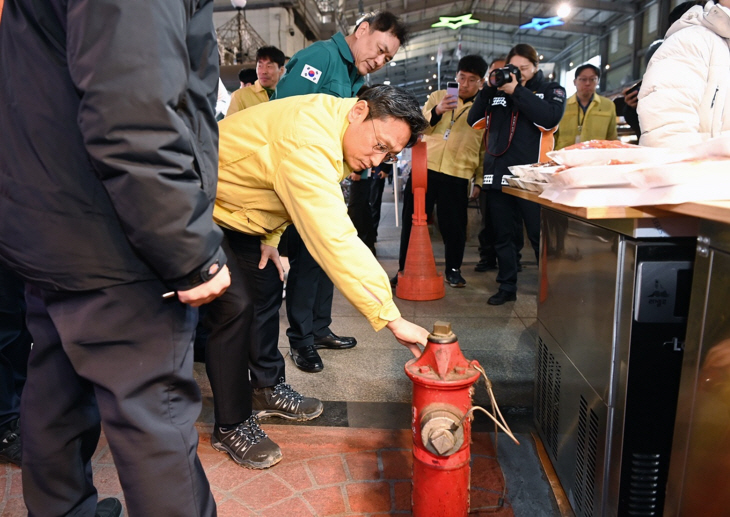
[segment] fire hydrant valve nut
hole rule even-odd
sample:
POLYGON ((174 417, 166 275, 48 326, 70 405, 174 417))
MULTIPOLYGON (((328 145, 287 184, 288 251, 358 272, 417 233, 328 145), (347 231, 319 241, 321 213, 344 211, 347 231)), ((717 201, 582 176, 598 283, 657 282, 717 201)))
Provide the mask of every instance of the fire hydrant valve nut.
POLYGON ((421 417, 421 440, 426 449, 433 454, 440 456, 449 456, 457 452, 464 443, 464 437, 463 426, 459 425, 461 418, 457 413, 444 409, 438 409, 427 412, 421 417))

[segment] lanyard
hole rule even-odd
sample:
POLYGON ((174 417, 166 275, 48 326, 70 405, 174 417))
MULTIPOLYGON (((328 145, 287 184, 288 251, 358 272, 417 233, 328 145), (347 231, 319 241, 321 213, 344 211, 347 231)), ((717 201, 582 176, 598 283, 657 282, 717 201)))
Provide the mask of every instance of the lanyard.
POLYGON ((489 152, 488 148, 489 138, 489 134, 492 114, 488 111, 487 115, 485 137, 485 144, 486 152, 492 156, 497 157, 502 155, 506 153, 510 146, 516 130, 516 125, 519 113, 518 111, 513 111, 511 114, 510 131, 509 136, 508 143, 504 150, 500 153, 496 154, 489 152))
POLYGON ((582 126, 586 116, 587 111, 594 97, 592 96, 585 108, 583 106, 580 101, 576 95, 576 102, 578 106, 577 117, 577 123, 578 133, 580 134, 582 130, 582 126), (581 121, 580 115, 582 111, 583 115, 583 120, 581 121))
POLYGON ((454 123, 467 111, 468 111, 466 103, 465 103, 461 112, 454 118, 454 110, 452 110, 451 115, 451 127, 453 127, 454 123))

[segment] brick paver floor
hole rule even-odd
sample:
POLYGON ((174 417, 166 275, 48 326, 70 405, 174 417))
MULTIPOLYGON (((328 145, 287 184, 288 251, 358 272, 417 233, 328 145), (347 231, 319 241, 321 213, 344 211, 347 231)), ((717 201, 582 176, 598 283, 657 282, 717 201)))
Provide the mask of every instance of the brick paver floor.
MULTIPOLYGON (((199 455, 207 473, 217 503, 219 517, 269 516, 274 517, 325 516, 377 516, 410 514, 412 456, 410 431, 327 427, 310 427, 286 425, 266 425, 270 437, 282 448, 284 459, 271 469, 260 471, 242 468, 209 445, 210 426, 200 425, 199 455)), ((496 505, 502 494, 504 483, 501 470, 496 460, 490 436, 486 433, 473 433, 470 504, 473 509, 496 505)), ((0 468, 0 516, 5 517, 23 517, 27 515, 22 500, 22 486, 19 468, 2 464, 0 468)), ((93 459, 95 482, 101 497, 113 496, 124 500, 108 445, 103 436, 93 459)), ((503 507, 476 512, 470 515, 485 515, 514 516, 507 498, 503 507)))

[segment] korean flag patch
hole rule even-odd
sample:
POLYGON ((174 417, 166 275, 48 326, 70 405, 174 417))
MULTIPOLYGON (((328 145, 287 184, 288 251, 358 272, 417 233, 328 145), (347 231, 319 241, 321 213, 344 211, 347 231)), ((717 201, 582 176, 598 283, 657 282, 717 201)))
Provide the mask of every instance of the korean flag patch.
POLYGON ((316 84, 319 80, 321 76, 322 72, 319 70, 311 66, 312 65, 305 64, 302 71, 301 76, 311 81, 316 84))

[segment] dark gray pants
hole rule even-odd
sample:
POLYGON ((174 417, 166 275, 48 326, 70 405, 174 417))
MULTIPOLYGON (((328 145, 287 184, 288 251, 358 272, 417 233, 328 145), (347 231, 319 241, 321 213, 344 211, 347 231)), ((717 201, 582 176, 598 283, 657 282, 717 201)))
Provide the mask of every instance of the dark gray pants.
MULTIPOLYGON (((528 237, 537 261, 539 261, 540 213, 540 206, 536 203, 515 197, 494 189, 488 189, 487 193, 493 229, 495 234, 495 249, 499 268, 496 280, 500 285, 500 289, 510 292, 517 292, 518 254, 516 243, 516 236, 515 219, 519 214, 524 222, 528 237)), ((523 231, 520 226, 519 231, 523 231)))
POLYGON ((202 325, 210 331, 206 351, 206 367, 214 397, 215 420, 218 425, 231 426, 242 422, 252 415, 252 387, 258 388, 274 386, 278 380, 285 377, 284 359, 278 349, 279 315, 283 286, 274 264, 270 260, 262 271, 257 268, 261 255, 259 237, 224 229, 225 238, 222 246, 229 260, 228 264, 231 274, 231 284, 225 293, 207 305, 206 317, 202 325))
POLYGON ((0 265, 0 427, 18 418, 20 414, 20 402, 22 390, 26 379, 27 363, 32 341, 31 337, 27 330, 25 320, 25 311, 24 288, 22 280, 12 272, 0 265))
POLYGON ((158 281, 146 281, 83 292, 51 292, 27 285, 26 294, 29 329, 34 338, 22 400, 23 490, 30 516, 71 515, 92 517, 95 513, 97 494, 92 482, 91 458, 96 447, 102 422, 122 485, 129 514, 133 516, 215 516, 216 508, 205 474, 197 456, 198 436, 194 425, 201 408, 200 392, 192 374, 192 343, 198 311, 173 299, 162 300, 166 287, 158 281))
POLYGON ((286 332, 291 346, 296 349, 313 345, 315 338, 326 336, 330 331, 329 327, 332 321, 331 315, 334 286, 328 276, 311 255, 293 224, 287 228, 288 240, 288 255, 290 263, 290 269, 287 282, 287 290, 286 305, 289 327, 286 332))

